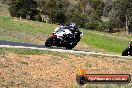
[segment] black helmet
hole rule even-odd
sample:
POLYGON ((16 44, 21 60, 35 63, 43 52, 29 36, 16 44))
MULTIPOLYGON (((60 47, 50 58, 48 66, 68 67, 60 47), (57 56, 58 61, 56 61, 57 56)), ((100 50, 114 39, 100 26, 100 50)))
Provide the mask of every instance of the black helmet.
POLYGON ((77 28, 77 27, 76 23, 70 23, 69 27, 71 31, 75 32, 77 28))

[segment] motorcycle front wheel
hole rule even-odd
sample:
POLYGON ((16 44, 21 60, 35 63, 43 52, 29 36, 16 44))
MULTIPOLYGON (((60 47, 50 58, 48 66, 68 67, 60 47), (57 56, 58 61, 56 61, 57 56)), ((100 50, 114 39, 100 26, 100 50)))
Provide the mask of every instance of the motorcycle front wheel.
POLYGON ((76 42, 72 43, 67 43, 66 48, 66 49, 70 49, 74 48, 77 44, 76 42))
POLYGON ((129 54, 128 53, 130 49, 129 47, 127 48, 122 52, 122 56, 128 56, 129 54))

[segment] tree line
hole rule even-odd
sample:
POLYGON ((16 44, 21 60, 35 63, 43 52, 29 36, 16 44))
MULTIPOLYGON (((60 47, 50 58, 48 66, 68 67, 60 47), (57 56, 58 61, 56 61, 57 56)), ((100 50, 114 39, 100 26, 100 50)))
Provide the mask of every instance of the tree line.
POLYGON ((10 0, 10 8, 9 8, 11 16, 26 19, 41 21, 43 21, 42 19, 42 15, 47 16, 48 16, 49 20, 49 23, 66 24, 70 23, 71 22, 76 22, 80 27, 92 30, 104 31, 107 30, 111 31, 115 28, 119 29, 120 30, 121 28, 125 28, 127 32, 130 32, 132 19, 131 15, 132 11, 132 1, 130 0, 104 0, 106 1, 100 0, 72 0, 76 2, 77 3, 72 3, 68 0, 10 0), (102 16, 107 18, 109 20, 104 21, 102 18, 102 16))

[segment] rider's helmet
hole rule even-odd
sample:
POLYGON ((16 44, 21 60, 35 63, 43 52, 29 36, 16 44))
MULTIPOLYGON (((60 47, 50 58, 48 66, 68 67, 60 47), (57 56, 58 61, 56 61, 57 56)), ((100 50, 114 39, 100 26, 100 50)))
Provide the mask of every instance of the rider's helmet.
POLYGON ((76 23, 70 23, 69 28, 72 32, 75 32, 77 28, 77 27, 76 23))

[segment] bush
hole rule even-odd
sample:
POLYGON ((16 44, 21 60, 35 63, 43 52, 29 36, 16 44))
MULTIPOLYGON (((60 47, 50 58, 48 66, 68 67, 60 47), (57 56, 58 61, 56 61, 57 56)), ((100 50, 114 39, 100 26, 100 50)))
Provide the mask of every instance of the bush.
POLYGON ((108 24, 107 23, 100 20, 96 20, 92 22, 86 22, 85 24, 85 28, 91 30, 102 31, 106 31, 108 28, 108 24))
POLYGON ((95 30, 98 24, 94 21, 95 22, 86 22, 85 24, 85 28, 91 30, 95 30))
POLYGON ((96 29, 98 31, 108 31, 108 23, 103 21, 98 21, 98 25, 96 29))
POLYGON ((42 17, 39 15, 35 15, 34 18, 35 22, 36 21, 42 22, 42 17))

